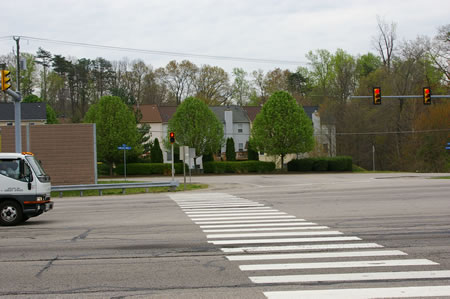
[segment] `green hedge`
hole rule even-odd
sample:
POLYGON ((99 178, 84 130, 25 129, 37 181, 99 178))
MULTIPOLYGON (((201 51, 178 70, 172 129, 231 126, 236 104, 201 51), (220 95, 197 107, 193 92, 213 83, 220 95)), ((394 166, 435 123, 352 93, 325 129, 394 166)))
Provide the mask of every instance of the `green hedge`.
MULTIPOLYGON (((150 175, 154 174, 163 175, 171 175, 171 163, 127 163, 127 175, 150 175)), ((114 172, 119 175, 124 175, 124 168, 123 164, 118 164, 114 172)), ((174 163, 175 173, 183 173, 182 163, 174 163)))
POLYGON ((347 156, 340 156, 338 157, 309 158, 291 160, 288 164, 288 171, 301 171, 305 172, 312 171, 352 171, 352 158, 347 156))
POLYGON ((271 162, 253 161, 228 161, 226 162, 207 162, 203 163, 204 173, 213 173, 217 174, 228 173, 249 173, 253 172, 262 173, 273 172, 275 169, 275 163, 271 162))

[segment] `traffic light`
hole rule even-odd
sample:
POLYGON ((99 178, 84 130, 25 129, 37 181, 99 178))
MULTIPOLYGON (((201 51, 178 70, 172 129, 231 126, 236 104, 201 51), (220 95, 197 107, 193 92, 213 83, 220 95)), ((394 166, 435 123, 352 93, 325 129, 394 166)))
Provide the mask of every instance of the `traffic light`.
POLYGON ((376 105, 381 105, 381 88, 379 87, 373 87, 373 104, 376 105))
POLYGON ((423 90, 423 104, 426 105, 431 105, 431 89, 428 87, 424 87, 423 90))
POLYGON ((170 132, 170 136, 169 134, 170 138, 170 142, 172 145, 175 141, 175 136, 174 132, 170 132))
POLYGON ((10 72, 9 70, 1 70, 1 87, 2 91, 4 91, 8 90, 11 86, 11 84, 9 83, 11 79, 9 78, 10 72))

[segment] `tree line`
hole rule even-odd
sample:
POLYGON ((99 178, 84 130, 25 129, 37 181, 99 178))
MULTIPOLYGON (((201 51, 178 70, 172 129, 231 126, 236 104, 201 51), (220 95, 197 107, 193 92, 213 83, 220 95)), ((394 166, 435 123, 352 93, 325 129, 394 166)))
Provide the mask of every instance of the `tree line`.
MULTIPOLYGON (((40 98, 52 106, 59 116, 74 122, 82 121, 90 106, 106 95, 118 96, 130 107, 144 104, 179 105, 185 98, 195 97, 210 105, 223 105, 230 104, 262 106, 275 91, 288 91, 300 105, 319 105, 322 123, 336 126, 338 154, 351 155, 356 163, 368 169, 373 167, 373 151, 375 147, 375 165, 377 169, 439 171, 449 169, 448 155, 444 146, 450 139, 448 122, 450 107, 446 99, 433 99, 433 106, 424 106, 419 99, 384 99, 381 106, 374 107, 369 100, 350 99, 354 95, 371 95, 372 86, 381 86, 383 95, 421 95, 423 86, 429 86, 434 94, 449 94, 450 73, 450 24, 440 27, 433 38, 421 36, 413 40, 399 40, 396 31, 396 24, 379 19, 377 33, 372 39, 374 52, 355 56, 340 48, 333 53, 325 49, 312 50, 306 55, 308 67, 299 67, 294 71, 279 68, 266 72, 259 70, 247 72, 242 68, 235 68, 231 74, 218 66, 204 65, 199 66, 187 60, 170 62, 164 67, 156 69, 140 60, 109 61, 103 58, 92 59, 67 57, 52 54, 42 49, 35 54, 25 53, 20 54, 26 59, 27 70, 21 72, 21 91, 24 96, 40 91, 40 98)), ((15 58, 13 54, 0 57, 1 61, 6 62, 15 82, 15 58)))

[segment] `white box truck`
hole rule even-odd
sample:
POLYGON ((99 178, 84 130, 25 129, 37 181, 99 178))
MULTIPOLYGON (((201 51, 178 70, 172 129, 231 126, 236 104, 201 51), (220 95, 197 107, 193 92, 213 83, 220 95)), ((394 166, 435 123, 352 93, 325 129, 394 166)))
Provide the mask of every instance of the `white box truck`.
POLYGON ((16 225, 25 221, 31 217, 37 216, 52 209, 53 203, 50 197, 51 187, 50 178, 45 172, 40 163, 32 153, 4 153, 0 152, 0 225, 16 225))

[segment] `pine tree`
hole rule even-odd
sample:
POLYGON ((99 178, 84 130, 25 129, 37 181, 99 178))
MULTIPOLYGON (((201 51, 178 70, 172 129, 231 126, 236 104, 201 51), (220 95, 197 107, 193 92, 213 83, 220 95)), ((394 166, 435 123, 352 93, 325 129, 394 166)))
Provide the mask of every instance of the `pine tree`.
POLYGON ((226 148, 226 157, 227 161, 235 161, 236 159, 235 145, 234 142, 233 138, 229 138, 227 139, 226 148))
POLYGON ((163 157, 162 150, 161 150, 158 138, 157 137, 154 141, 154 143, 151 149, 151 162, 154 163, 163 163, 163 157))

